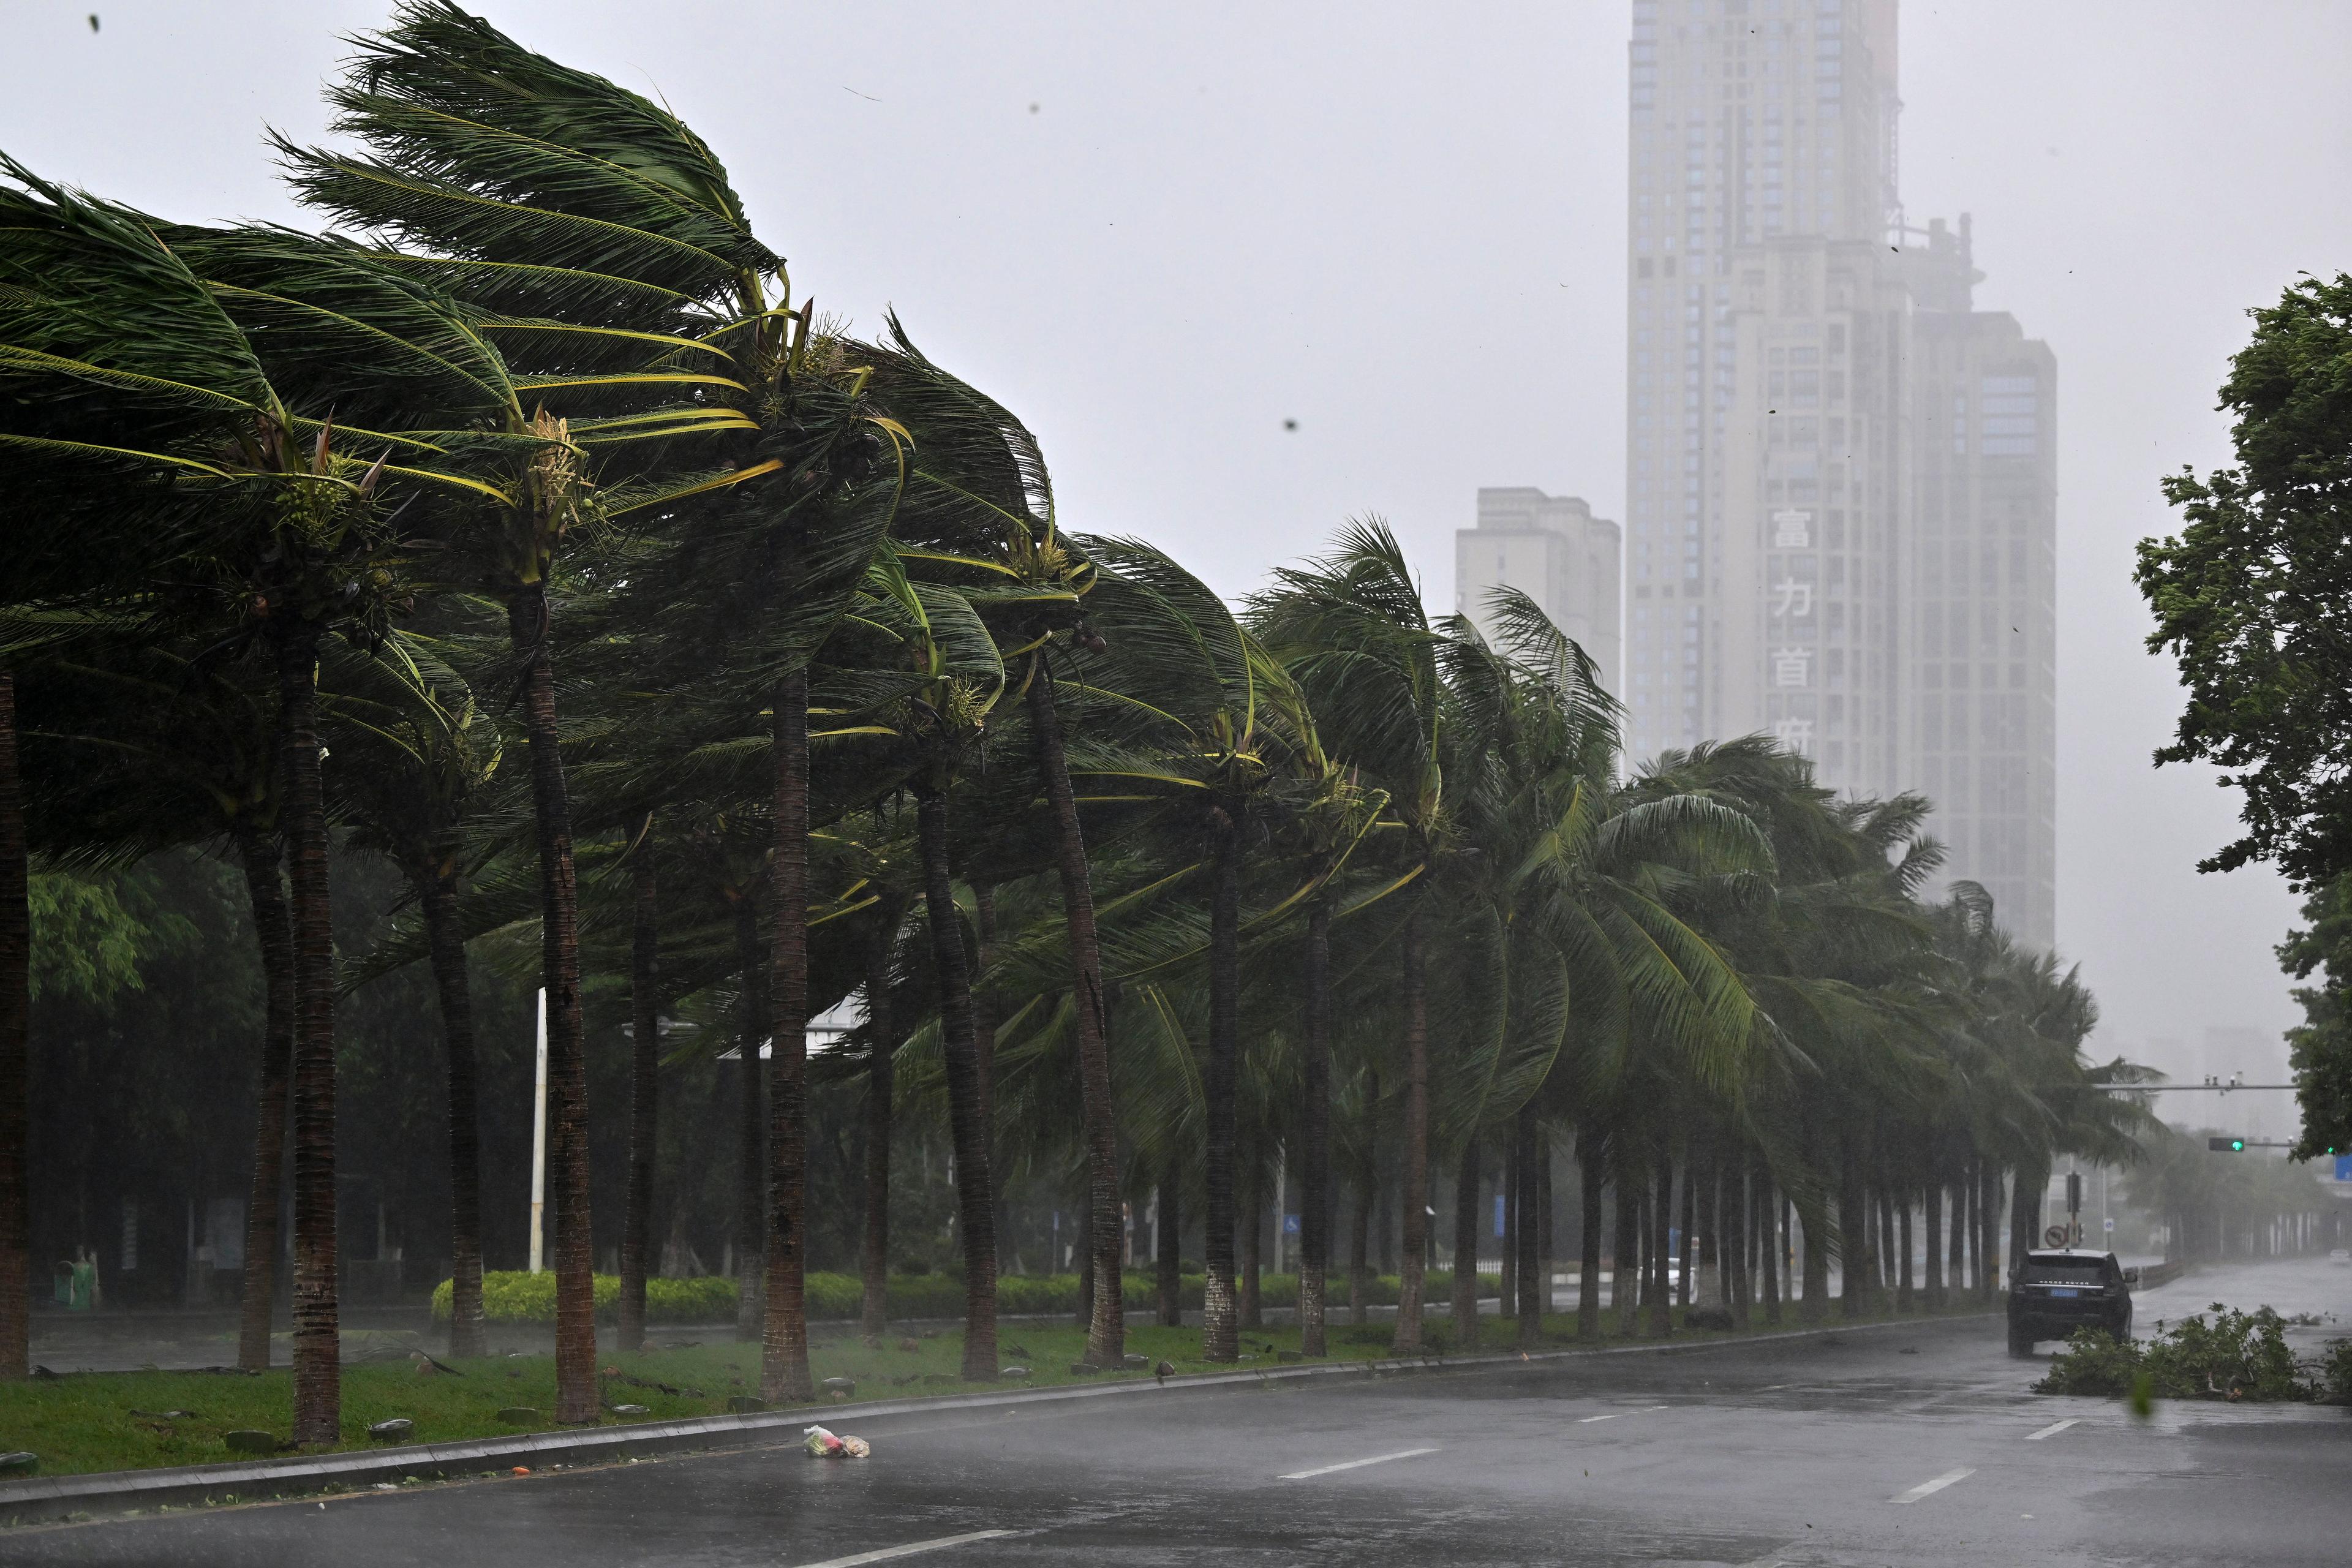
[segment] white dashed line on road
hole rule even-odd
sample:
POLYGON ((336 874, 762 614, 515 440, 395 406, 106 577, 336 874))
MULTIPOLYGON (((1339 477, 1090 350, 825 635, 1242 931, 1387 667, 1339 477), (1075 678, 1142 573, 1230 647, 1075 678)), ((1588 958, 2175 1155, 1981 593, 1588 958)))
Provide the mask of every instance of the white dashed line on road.
POLYGON ((883 1548, 800 1565, 799 1568, 855 1568, 858 1565, 881 1563, 955 1546, 1013 1536, 1017 1532, 1006 1530, 985 1530, 883 1548))
POLYGON ((1436 1447, 1423 1447, 1280 1475, 1277 1479, 1286 1480, 1300 1480, 1347 1470, 1425 1455, 1438 1451, 1436 1447))
POLYGON ((1650 1413, 1669 1408, 1665 1405, 1661 1405, 1639 1408, 1615 1411, 1580 1419, 1577 1424, 1589 1424, 1636 1414, 1650 1413))
POLYGON ((1909 1504, 1947 1488, 1975 1473, 1974 1468, 1963 1468, 1948 1472, 1913 1488, 1887 1500, 1894 1504, 1909 1504))
POLYGON ((2027 1435, 2025 1440, 2042 1440, 2053 1436, 2077 1424, 2080 1418, 2070 1418, 2056 1422, 2045 1427, 2027 1435))

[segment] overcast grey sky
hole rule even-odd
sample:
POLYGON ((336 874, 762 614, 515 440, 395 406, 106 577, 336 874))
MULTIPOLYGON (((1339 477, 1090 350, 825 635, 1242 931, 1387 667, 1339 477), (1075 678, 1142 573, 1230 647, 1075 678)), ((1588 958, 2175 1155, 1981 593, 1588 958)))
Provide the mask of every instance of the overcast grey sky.
MULTIPOLYGON (((1622 517, 1626 0, 1542 4, 808 5, 504 0, 476 6, 530 45, 663 97, 717 147, 803 293, 868 327, 895 304, 920 343, 1019 410, 1043 437, 1071 526, 1150 535, 1231 595, 1358 512, 1390 517, 1419 557, 1433 605, 1451 605, 1451 540, 1481 485, 1537 484, 1622 517)), ((2061 372, 2059 939, 2101 996, 2104 1050, 2233 1023, 2277 1030, 2295 1016, 2270 955, 2294 903, 2267 872, 2200 878, 2192 864, 2231 833, 2235 804, 2199 771, 2147 766, 2178 710, 2172 675, 2139 648, 2146 620, 2128 576, 2134 540, 2168 526, 2156 477, 2228 454, 2212 393, 2255 305, 2301 272, 2351 268, 2352 5, 2322 0, 1904 0, 1902 177, 1911 219, 1974 213, 1983 308, 2010 310, 2055 350, 2061 372)), ((177 217, 299 219, 260 153, 263 123, 315 139, 341 34, 381 22, 386 0, 169 4, 92 1, 0 0, 0 145, 42 172, 177 217)))

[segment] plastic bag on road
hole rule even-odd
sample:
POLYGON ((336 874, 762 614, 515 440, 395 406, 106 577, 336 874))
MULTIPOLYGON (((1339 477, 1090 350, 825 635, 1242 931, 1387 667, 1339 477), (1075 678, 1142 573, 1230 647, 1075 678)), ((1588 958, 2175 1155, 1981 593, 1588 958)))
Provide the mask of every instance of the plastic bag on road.
POLYGON ((804 1429, 804 1448, 811 1457, 832 1458, 865 1458, 871 1454, 870 1445, 864 1439, 854 1436, 841 1437, 822 1426, 812 1426, 804 1429))

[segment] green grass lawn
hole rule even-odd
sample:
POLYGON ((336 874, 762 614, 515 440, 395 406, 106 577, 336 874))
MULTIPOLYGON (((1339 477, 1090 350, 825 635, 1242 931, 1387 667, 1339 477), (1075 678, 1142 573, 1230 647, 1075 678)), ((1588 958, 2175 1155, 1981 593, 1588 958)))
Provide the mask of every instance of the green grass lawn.
MULTIPOLYGON (((178 1372, 86 1373, 0 1385, 0 1451, 32 1450, 46 1475, 234 1461, 224 1434, 240 1428, 287 1434, 290 1419, 291 1373, 282 1369, 260 1376, 178 1372)), ((462 1375, 418 1373, 406 1356, 353 1363, 344 1368, 341 1449, 368 1448, 367 1426, 397 1416, 415 1423, 404 1443, 446 1442, 555 1427, 553 1358, 538 1355, 447 1362, 462 1375), (535 1418, 501 1420, 500 1410, 529 1407, 535 1418)), ((600 1357, 607 1426, 728 1413, 730 1397, 758 1394, 761 1352, 756 1344, 719 1343, 600 1357), (644 1414, 618 1415, 612 1405, 644 1405, 644 1414)), ((867 1349, 847 1327, 824 1326, 812 1338, 813 1375, 855 1379, 856 1402, 974 1391, 959 1377, 961 1334, 942 1330, 867 1349)), ((1000 1332, 1000 1364, 1029 1367, 1029 1378, 996 1388, 1150 1377, 1149 1370, 1079 1375, 1069 1369, 1085 1352, 1085 1332, 1072 1325, 1005 1324, 1000 1332)), ((1202 1361, 1200 1330, 1163 1328, 1129 1318, 1127 1349, 1154 1363, 1165 1358, 1181 1373, 1234 1370, 1202 1361)), ((1328 1331, 1334 1361, 1386 1358, 1393 1326, 1376 1321, 1360 1328, 1339 1324, 1328 1331)), ((1243 1331, 1243 1370, 1271 1368, 1299 1343, 1295 1326, 1243 1331)), ((1574 1314, 1553 1314, 1545 1320, 1545 1349, 1575 1345, 1574 1314)), ((1512 1325, 1490 1318, 1483 1323, 1486 1349, 1514 1345, 1512 1325)), ((1451 1352, 1450 1324, 1441 1318, 1429 1327, 1433 1351, 1451 1352)), ((1732 1337, 1713 1331, 1679 1330, 1673 1343, 1732 1337)), ((1749 1334, 1771 1332, 1759 1314, 1749 1334)), ((1606 1332, 1598 1346, 1629 1342, 1606 1332)), ((1791 1312, 1781 1330, 1802 1327, 1791 1312)))

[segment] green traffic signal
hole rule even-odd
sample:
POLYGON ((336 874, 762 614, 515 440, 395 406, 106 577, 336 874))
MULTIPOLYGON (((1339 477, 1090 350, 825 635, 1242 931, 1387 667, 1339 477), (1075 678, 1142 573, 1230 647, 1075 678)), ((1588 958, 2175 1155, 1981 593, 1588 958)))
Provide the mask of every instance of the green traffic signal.
POLYGON ((2231 1137, 2209 1137, 2209 1152, 2242 1152, 2246 1149, 2245 1139, 2231 1137))

